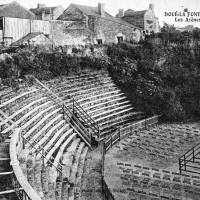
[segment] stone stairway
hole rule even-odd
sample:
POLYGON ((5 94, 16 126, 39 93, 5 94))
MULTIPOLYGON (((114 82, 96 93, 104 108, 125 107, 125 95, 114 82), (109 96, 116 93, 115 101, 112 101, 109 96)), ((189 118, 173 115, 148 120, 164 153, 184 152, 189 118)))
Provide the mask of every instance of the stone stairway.
POLYGON ((144 115, 133 107, 130 101, 126 99, 126 97, 116 86, 107 72, 97 72, 81 74, 78 76, 73 76, 65 77, 61 80, 57 79, 52 80, 44 83, 62 99, 68 105, 73 97, 100 127, 101 135, 101 139, 112 133, 112 130, 117 126, 126 126, 127 124, 144 118, 144 115))
MULTIPOLYGON (((94 150, 89 152, 85 162, 86 162, 82 180, 81 187, 81 191, 79 191, 80 199, 83 200, 95 200, 93 199, 99 200, 103 200, 102 190, 101 185, 101 156, 100 149, 98 148, 94 150)), ((78 200, 78 198, 74 198, 77 200, 78 200)))

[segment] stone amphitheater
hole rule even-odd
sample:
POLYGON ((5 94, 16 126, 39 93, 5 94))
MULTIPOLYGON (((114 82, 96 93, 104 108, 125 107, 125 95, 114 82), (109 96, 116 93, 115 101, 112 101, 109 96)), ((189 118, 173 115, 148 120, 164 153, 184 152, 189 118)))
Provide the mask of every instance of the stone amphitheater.
POLYGON ((158 116, 148 116, 137 110, 115 84, 106 71, 85 71, 81 73, 41 82, 33 77, 26 77, 31 79, 31 83, 23 83, 17 91, 7 88, 1 88, 0 123, 0 200, 15 199, 26 199, 39 200, 43 199, 54 200, 68 199, 73 200, 142 200, 177 199, 200 200, 200 176, 197 171, 198 167, 198 141, 200 137, 200 130, 197 124, 185 124, 181 125, 173 124, 157 124, 158 116))

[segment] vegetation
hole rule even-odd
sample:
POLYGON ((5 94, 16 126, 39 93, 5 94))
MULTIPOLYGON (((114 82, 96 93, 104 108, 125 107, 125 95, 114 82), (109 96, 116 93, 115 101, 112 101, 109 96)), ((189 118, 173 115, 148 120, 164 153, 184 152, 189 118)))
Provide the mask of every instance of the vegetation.
POLYGON ((143 45, 135 46, 129 44, 113 45, 108 48, 108 52, 111 62, 109 69, 111 75, 116 82, 129 97, 132 101, 134 105, 149 114, 157 113, 162 114, 165 119, 170 120, 180 120, 178 121, 194 118, 200 115, 199 107, 200 108, 199 95, 200 97, 200 53, 198 50, 194 51, 195 50, 186 49, 181 46, 175 47, 163 47, 148 43, 144 43, 143 45))
MULTIPOLYGON (((167 120, 179 121, 193 119, 199 116, 200 112, 200 52, 197 43, 195 48, 186 48, 183 44, 185 38, 179 35, 183 33, 178 32, 171 27, 164 27, 160 35, 165 45, 151 43, 147 40, 138 45, 127 43, 123 43, 116 45, 110 45, 106 47, 106 52, 96 52, 93 47, 89 49, 89 54, 74 48, 71 55, 57 51, 52 52, 41 50, 37 48, 31 49, 21 49, 9 55, 0 58, 0 77, 3 82, 16 85, 16 80, 27 74, 32 74, 40 79, 50 79, 59 76, 75 72, 80 72, 85 68, 97 70, 97 69, 108 68, 110 74, 116 83, 127 95, 135 107, 149 114, 161 114, 167 120), (177 45, 171 45, 172 42, 177 45)), ((191 33, 195 41, 200 37, 199 30, 197 28, 191 33)))

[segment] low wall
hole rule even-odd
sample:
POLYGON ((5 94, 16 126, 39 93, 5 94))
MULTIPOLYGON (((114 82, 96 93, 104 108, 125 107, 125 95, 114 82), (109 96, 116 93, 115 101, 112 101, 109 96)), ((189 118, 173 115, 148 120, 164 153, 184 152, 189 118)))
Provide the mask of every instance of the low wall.
POLYGON ((23 148, 23 140, 20 133, 20 129, 17 128, 13 133, 13 135, 12 135, 9 149, 10 151, 10 158, 11 162, 10 165, 12 166, 14 174, 13 181, 16 192, 22 199, 33 200, 41 200, 41 198, 39 196, 29 183, 23 173, 20 167, 18 157, 23 148), (18 190, 21 189, 23 190, 18 190))

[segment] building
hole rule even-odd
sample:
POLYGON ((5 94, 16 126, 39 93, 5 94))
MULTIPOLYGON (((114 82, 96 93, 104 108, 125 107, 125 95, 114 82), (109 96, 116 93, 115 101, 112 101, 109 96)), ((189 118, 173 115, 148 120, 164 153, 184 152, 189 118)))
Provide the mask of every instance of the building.
POLYGON ((11 44, 14 46, 27 45, 37 46, 38 45, 51 45, 51 41, 50 40, 47 36, 42 33, 38 32, 34 32, 30 33, 25 36, 17 41, 11 44))
MULTIPOLYGON (((97 7, 84 6, 75 4, 71 4, 61 15, 57 12, 52 15, 52 9, 43 5, 39 5, 38 7, 40 11, 43 9, 47 11, 45 18, 38 20, 39 16, 37 12, 32 10, 36 14, 32 14, 37 20, 29 19, 23 19, 15 17, 6 17, 4 16, 0 17, 0 41, 3 45, 8 46, 13 43, 25 37, 25 39, 28 38, 36 33, 42 33, 43 36, 39 35, 44 39, 43 35, 51 40, 52 45, 57 46, 62 46, 66 45, 71 46, 99 44, 118 43, 124 41, 129 41, 138 42, 141 38, 143 30, 131 24, 120 18, 113 17, 105 11, 105 7, 104 4, 99 3, 97 7), (58 20, 52 19, 48 20, 48 18, 53 18, 54 16, 58 20), (60 16, 57 18, 58 14, 60 16)), ((28 13, 32 13, 31 11, 27 11, 28 13)), ((42 16, 44 17, 44 13, 42 16)))
POLYGON ((33 13, 16 2, 14 0, 12 3, 0 5, 0 45, 10 45, 14 40, 16 35, 22 35, 23 37, 23 33, 27 31, 21 26, 18 26, 18 21, 23 21, 29 20, 27 21, 34 20, 35 18, 35 17, 34 13, 33 13), (10 20, 8 19, 13 19, 12 18, 16 20, 10 20), (11 31, 12 33, 11 35, 10 33, 11 31), (7 34, 6 31, 9 33, 7 34), (8 30, 9 28, 9 31, 7 31, 8 30))
POLYGON ((141 29, 132 24, 131 24, 120 18, 113 17, 105 11, 105 4, 99 3, 97 7, 86 6, 74 4, 71 4, 63 13, 58 19, 60 20, 67 21, 71 22, 69 26, 65 28, 65 32, 71 35, 78 40, 83 41, 83 44, 91 43, 94 44, 117 43, 123 41, 134 41, 139 42, 141 35, 141 29))
POLYGON ((8 4, 6 4, 0 5, 0 17, 11 17, 15 18, 30 19, 35 19, 35 17, 34 13, 33 13, 27 9, 22 6, 18 3, 14 1, 8 4))
POLYGON ((148 10, 136 11, 129 9, 124 12, 123 9, 120 9, 118 14, 115 16, 126 21, 138 27, 139 27, 147 33, 153 32, 156 33, 160 31, 159 23, 158 19, 155 15, 154 9, 154 5, 153 4, 149 4, 149 8, 148 10))
POLYGON ((29 10, 34 13, 36 15, 36 19, 41 20, 55 20, 63 13, 64 9, 62 6, 50 7, 48 7, 44 4, 39 4, 38 2, 37 8, 33 8, 29 10))
POLYGON ((44 34, 48 37, 50 37, 51 31, 51 25, 50 21, 37 20, 27 19, 16 18, 8 17, 2 16, 4 17, 0 17, 0 43, 6 46, 8 46, 14 42, 18 41, 19 40, 30 33, 37 33, 39 32, 44 34))

